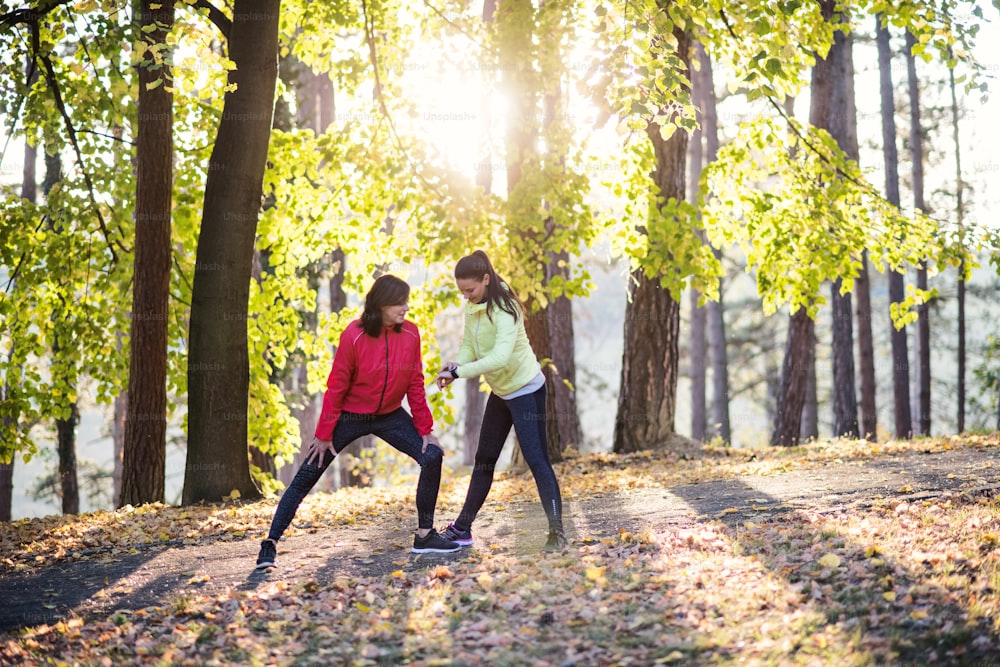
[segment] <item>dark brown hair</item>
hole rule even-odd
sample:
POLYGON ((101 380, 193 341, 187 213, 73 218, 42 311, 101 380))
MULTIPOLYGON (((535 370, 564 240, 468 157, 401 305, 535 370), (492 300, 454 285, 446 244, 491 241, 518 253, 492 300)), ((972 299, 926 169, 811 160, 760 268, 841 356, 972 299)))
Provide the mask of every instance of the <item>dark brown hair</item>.
MULTIPOLYGON (((383 323, 382 308, 386 306, 401 305, 407 302, 410 291, 409 285, 404 281, 392 275, 383 275, 376 279, 366 296, 364 310, 361 317, 360 325, 366 334, 373 337, 378 337, 384 327, 383 323)), ((392 328, 397 332, 401 331, 402 325, 396 325, 392 328)))
POLYGON ((482 282, 487 274, 490 278, 486 291, 487 315, 492 320, 491 312, 494 307, 498 307, 509 314, 517 320, 521 311, 518 299, 511 288, 498 276, 485 252, 481 250, 475 250, 472 254, 461 258, 455 266, 455 279, 472 279, 482 282))

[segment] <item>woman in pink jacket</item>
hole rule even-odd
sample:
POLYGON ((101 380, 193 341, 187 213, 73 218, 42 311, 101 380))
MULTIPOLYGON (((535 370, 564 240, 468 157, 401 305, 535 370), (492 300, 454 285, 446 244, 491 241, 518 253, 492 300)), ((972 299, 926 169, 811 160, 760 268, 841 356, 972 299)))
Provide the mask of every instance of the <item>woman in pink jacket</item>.
POLYGON ((300 504, 338 453, 358 437, 373 434, 414 459, 421 466, 416 495, 418 525, 412 550, 416 553, 457 551, 460 545, 444 539, 434 530, 434 515, 439 488, 443 453, 437 438, 432 434, 433 420, 426 400, 419 331, 415 325, 405 319, 410 288, 405 281, 386 274, 377 279, 367 295, 362 316, 347 327, 341 335, 323 401, 323 407, 307 457, 279 502, 267 538, 262 542, 257 562, 257 569, 274 567, 278 540, 291 522, 300 504), (400 406, 405 395, 413 416, 400 406))

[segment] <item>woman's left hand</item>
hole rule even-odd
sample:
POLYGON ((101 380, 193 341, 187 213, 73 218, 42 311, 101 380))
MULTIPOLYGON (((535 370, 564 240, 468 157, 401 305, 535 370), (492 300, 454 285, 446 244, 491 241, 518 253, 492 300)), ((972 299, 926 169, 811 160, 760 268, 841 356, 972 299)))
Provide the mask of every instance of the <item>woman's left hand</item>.
POLYGON ((435 435, 431 433, 422 436, 423 444, 422 449, 422 453, 426 452, 428 445, 433 445, 444 451, 435 435))

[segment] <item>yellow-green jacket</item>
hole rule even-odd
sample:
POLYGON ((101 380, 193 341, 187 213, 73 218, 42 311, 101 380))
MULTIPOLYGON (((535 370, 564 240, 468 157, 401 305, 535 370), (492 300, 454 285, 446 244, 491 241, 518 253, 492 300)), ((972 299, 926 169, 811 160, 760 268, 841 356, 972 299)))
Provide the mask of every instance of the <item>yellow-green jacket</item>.
POLYGON ((486 311, 487 303, 467 303, 465 311, 465 324, 462 345, 455 361, 459 364, 457 375, 463 378, 475 378, 482 374, 495 394, 502 396, 512 393, 529 383, 540 371, 540 366, 529 343, 525 330, 523 313, 516 319, 498 306, 494 306, 489 316, 486 311))

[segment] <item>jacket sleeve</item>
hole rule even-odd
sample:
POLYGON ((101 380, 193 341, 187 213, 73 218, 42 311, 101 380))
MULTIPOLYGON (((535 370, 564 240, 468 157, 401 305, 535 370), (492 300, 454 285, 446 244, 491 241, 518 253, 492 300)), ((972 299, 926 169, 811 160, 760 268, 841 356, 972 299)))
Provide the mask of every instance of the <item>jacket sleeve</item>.
POLYGON ((349 326, 341 335, 327 383, 327 389, 324 394, 322 410, 316 426, 315 435, 317 439, 325 441, 332 440, 334 429, 341 413, 343 402, 349 388, 356 364, 356 354, 349 326))
POLYGON ((420 435, 427 435, 433 430, 433 418, 427 403, 421 355, 421 346, 419 332, 417 332, 417 342, 413 356, 412 364, 408 364, 412 369, 409 385, 407 389, 407 399, 412 415, 415 427, 420 435))
POLYGON ((458 354, 454 361, 458 364, 468 364, 476 359, 474 333, 471 314, 466 313, 465 324, 463 331, 463 339, 458 354))
POLYGON ((464 378, 475 377, 502 368, 510 361, 518 334, 518 322, 513 316, 497 307, 493 313, 496 325, 496 334, 493 347, 481 359, 459 366, 458 375, 464 378))

